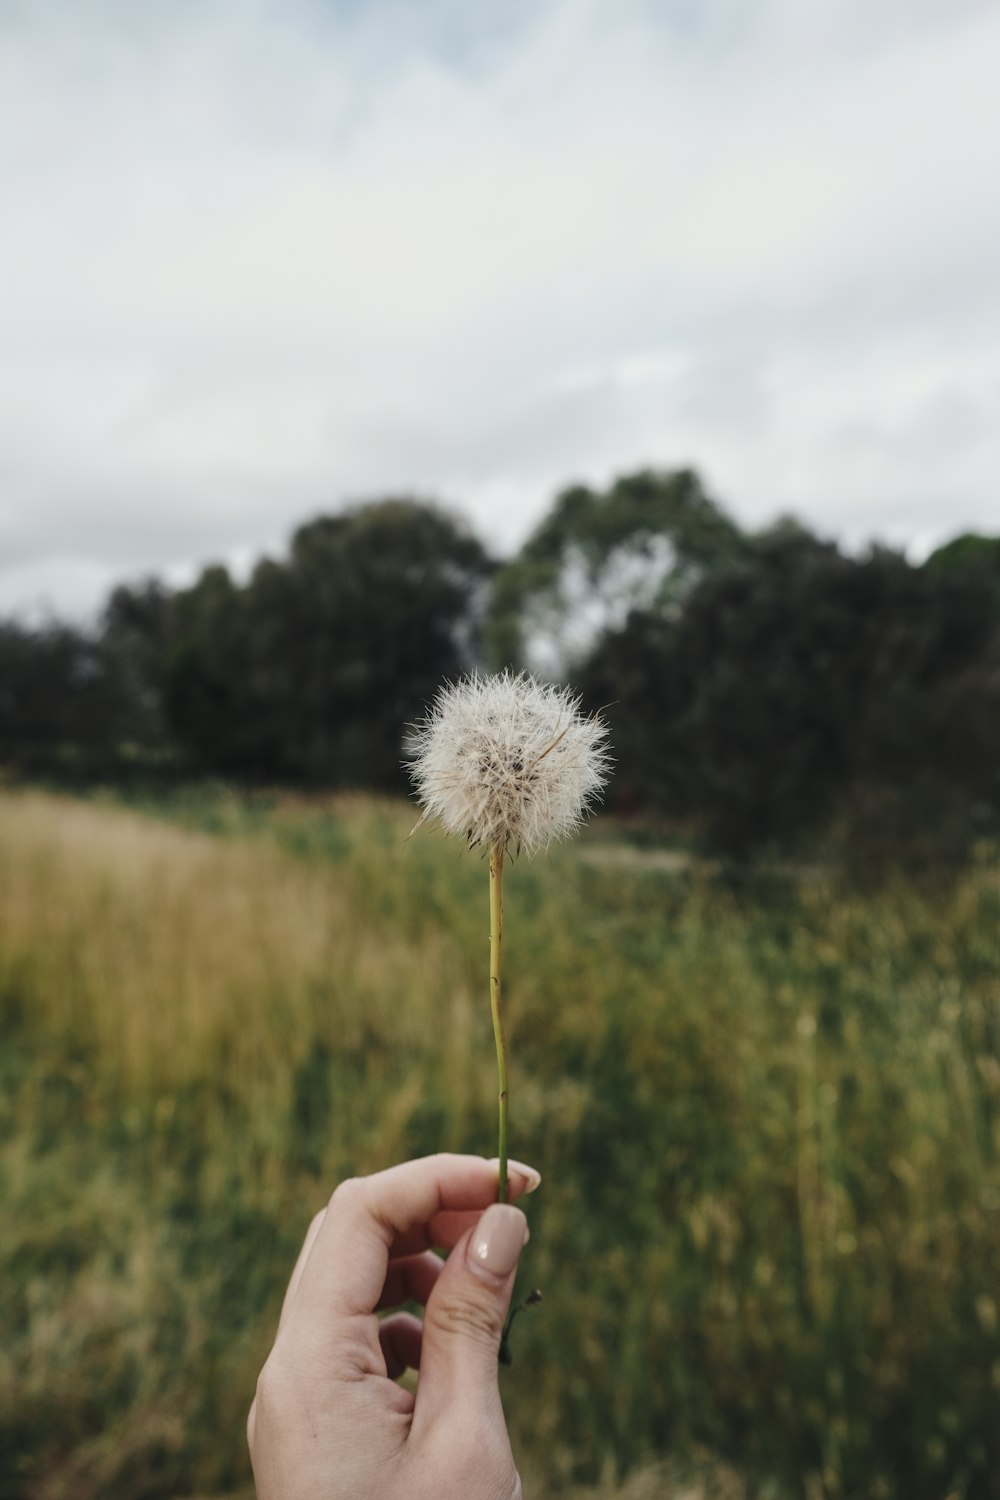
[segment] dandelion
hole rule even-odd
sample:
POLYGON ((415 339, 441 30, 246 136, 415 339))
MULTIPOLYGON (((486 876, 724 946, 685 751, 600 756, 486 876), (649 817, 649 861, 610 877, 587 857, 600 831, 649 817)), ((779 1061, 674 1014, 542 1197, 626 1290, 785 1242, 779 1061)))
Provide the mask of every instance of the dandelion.
POLYGON ((574 832, 601 792, 610 769, 606 726, 600 718, 581 715, 579 699, 566 689, 540 683, 530 675, 506 673, 485 678, 475 674, 443 688, 426 719, 417 726, 411 742, 411 777, 424 810, 420 823, 428 819, 488 852, 490 891, 490 996, 499 1075, 499 1200, 507 1197, 507 1052, 501 1000, 502 882, 505 858, 523 852, 527 857, 574 832))

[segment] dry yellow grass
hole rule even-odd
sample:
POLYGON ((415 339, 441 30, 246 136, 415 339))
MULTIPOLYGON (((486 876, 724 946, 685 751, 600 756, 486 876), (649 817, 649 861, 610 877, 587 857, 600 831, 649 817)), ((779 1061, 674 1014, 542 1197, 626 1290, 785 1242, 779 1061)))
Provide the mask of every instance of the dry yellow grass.
POLYGON ((36 1010, 32 1025, 97 1050, 107 1071, 135 1092, 167 1091, 202 1077, 216 1076, 266 1088, 296 1065, 318 1038, 341 1050, 384 1037, 399 1043, 453 977, 446 939, 435 929, 418 940, 371 923, 342 874, 323 864, 305 864, 266 841, 223 840, 125 811, 27 792, 4 796, 0 821, 0 964, 23 980, 36 1010))

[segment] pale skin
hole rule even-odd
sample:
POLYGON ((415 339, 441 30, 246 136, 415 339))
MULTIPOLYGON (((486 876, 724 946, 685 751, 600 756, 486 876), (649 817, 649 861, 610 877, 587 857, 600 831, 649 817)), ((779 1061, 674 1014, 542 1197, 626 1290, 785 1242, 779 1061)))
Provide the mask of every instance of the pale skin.
MULTIPOLYGON (((497 1204, 498 1163, 476 1157, 441 1154, 343 1183, 310 1226, 285 1296, 275 1343, 263 1367, 248 1418, 248 1439, 259 1500, 521 1500, 521 1485, 509 1443, 498 1387, 498 1348, 527 1227, 522 1212, 509 1204, 497 1204), (380 1319, 379 1313, 409 1302, 424 1305, 423 1319, 398 1311, 380 1319), (420 1370, 415 1394, 395 1382, 407 1367, 420 1370), (436 1248, 450 1251, 446 1262, 433 1253, 436 1248)), ((539 1174, 519 1162, 508 1163, 510 1200, 536 1188, 539 1174)))

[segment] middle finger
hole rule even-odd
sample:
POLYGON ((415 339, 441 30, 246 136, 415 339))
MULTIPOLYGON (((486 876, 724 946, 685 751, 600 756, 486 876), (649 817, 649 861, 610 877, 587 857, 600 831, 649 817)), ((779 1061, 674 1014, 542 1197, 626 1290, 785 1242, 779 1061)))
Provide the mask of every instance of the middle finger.
POLYGON ((390 1261, 383 1290, 377 1305, 376 1311, 397 1307, 406 1302, 412 1302, 425 1305, 445 1263, 431 1250, 423 1254, 390 1261))

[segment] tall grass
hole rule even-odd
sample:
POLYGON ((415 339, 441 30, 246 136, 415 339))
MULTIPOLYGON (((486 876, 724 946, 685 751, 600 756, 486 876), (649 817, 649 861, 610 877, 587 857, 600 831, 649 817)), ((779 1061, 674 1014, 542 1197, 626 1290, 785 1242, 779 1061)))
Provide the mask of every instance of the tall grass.
MULTIPOLYGON (((525 1271, 546 1302, 519 1322, 504 1394, 517 1450, 539 1496, 625 1482, 624 1495, 869 1497, 873 1500, 975 1500, 1000 1494, 1000 883, 987 866, 932 894, 901 886, 864 899, 815 878, 734 889, 667 864, 589 860, 586 845, 513 870, 506 884, 512 1150, 543 1170, 525 1271)), ((173 803, 163 816, 11 791, 0 796, 0 1317, 0 1494, 13 1500, 237 1494, 249 1484, 241 1427, 289 1269, 310 1216, 339 1178, 436 1148, 494 1152, 494 1072, 486 984, 486 876, 477 859, 423 831, 408 843, 409 810, 369 801, 253 804, 220 794, 173 803)))

